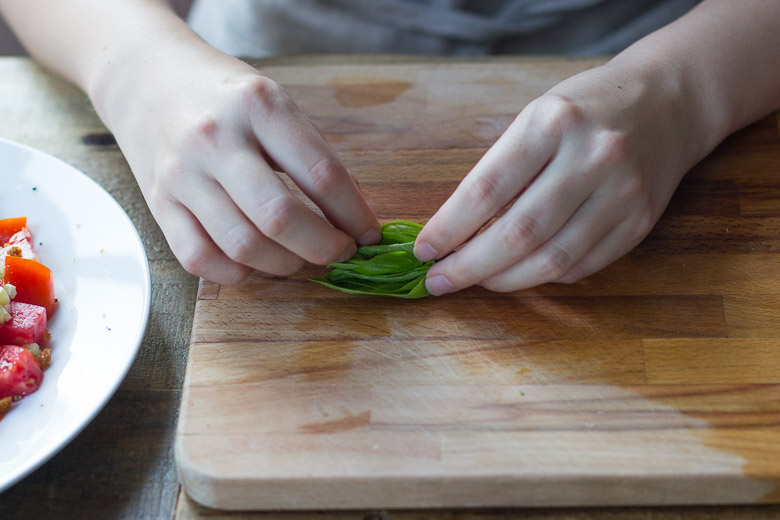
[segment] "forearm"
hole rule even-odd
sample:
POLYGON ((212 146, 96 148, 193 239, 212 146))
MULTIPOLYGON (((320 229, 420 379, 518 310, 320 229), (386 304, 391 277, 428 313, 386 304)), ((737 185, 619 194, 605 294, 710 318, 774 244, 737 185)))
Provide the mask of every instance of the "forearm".
POLYGON ((637 63, 652 62, 673 77, 689 105, 692 116, 699 118, 700 126, 698 136, 702 141, 706 152, 731 133, 780 108, 780 39, 775 35, 780 24, 780 2, 769 0, 706 0, 684 17, 641 40, 614 58, 608 66, 619 69, 637 67, 637 63))
POLYGON ((210 50, 173 11, 166 0, 70 0, 63 2, 52 2, 48 0, 4 0, 0 5, 0 11, 32 56, 44 65, 75 84, 89 95, 102 117, 106 120, 107 107, 114 106, 117 95, 113 86, 122 85, 122 91, 134 77, 135 70, 155 62, 174 59, 167 54, 172 45, 183 48, 189 43, 200 48, 210 50))
POLYGON ((33 55, 87 92, 103 122, 113 133, 176 257, 189 272, 220 283, 238 283, 255 269, 280 276, 292 273, 307 261, 324 265, 353 256, 357 243, 373 243, 379 239, 378 221, 335 152, 280 85, 260 75, 252 66, 214 49, 196 35, 162 0, 3 0, 2 11, 33 55), (284 171, 319 208, 327 221, 311 210, 289 189, 273 168, 284 171))

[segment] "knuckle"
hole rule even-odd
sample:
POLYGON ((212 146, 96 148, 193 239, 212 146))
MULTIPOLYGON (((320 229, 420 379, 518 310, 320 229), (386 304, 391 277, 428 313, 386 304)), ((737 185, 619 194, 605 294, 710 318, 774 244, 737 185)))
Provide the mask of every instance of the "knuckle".
POLYGON ((636 220, 634 228, 634 236, 637 242, 643 240, 653 229, 657 221, 657 217, 652 211, 645 207, 640 213, 636 220))
POLYGON ((458 262, 450 263, 445 270, 441 270, 439 274, 444 274, 448 281, 456 288, 464 288, 480 281, 485 276, 480 274, 466 262, 460 261, 458 262))
POLYGON ((193 121, 184 132, 186 144, 197 147, 210 146, 214 146, 217 142, 220 129, 220 125, 218 121, 214 116, 208 115, 203 115, 193 121))
POLYGON ((206 277, 208 273, 208 269, 209 261, 206 255, 202 252, 201 248, 195 246, 179 247, 178 250, 174 249, 174 253, 177 258, 184 269, 191 274, 201 277, 206 277))
POLYGON ((160 182, 154 182, 148 189, 144 196, 147 198, 149 208, 155 217, 159 219, 158 212, 164 211, 167 205, 171 202, 169 197, 160 182))
POLYGON ((502 191, 497 180, 489 175, 483 175, 475 178, 467 185, 465 193, 467 197, 467 201, 468 207, 483 207, 491 205, 492 202, 500 199, 503 195, 502 191))
POLYGON ((327 157, 319 160, 308 169, 308 177, 312 190, 322 196, 331 196, 336 193, 340 186, 339 165, 333 160, 327 157))
POLYGON ((189 273, 207 280, 226 285, 234 285, 245 279, 251 272, 251 268, 235 265, 226 264, 213 257, 203 253, 200 249, 192 247, 177 254, 177 258, 184 269, 189 273))
POLYGON ((281 194, 263 203, 259 209, 260 218, 259 222, 261 231, 270 238, 275 239, 289 234, 295 224, 295 216, 298 205, 297 200, 290 195, 286 194, 281 194))
POLYGON ((176 192, 186 180, 188 176, 188 166, 181 158, 179 154, 174 153, 164 157, 154 171, 152 190, 162 195, 163 193, 176 192))
POLYGON ((594 151, 597 157, 596 162, 603 166, 613 166, 625 162, 628 157, 628 148, 627 137, 624 132, 612 131, 605 131, 598 137, 594 151))
POLYGON ((554 246, 550 246, 540 253, 539 264, 539 269, 541 278, 547 281, 558 280, 567 274, 571 269, 574 264, 574 260, 570 253, 560 247, 554 246))
POLYGON ((283 107, 288 106, 291 101, 283 87, 274 81, 261 76, 253 76, 241 83, 240 92, 240 99, 244 106, 249 106, 254 108, 262 113, 271 113, 283 107))
POLYGON ((507 250, 514 251, 524 251, 534 247, 539 242, 541 230, 537 220, 527 215, 521 215, 516 217, 506 219, 501 225, 499 232, 502 242, 507 250))
POLYGON ((533 115, 532 117, 535 124, 546 133, 559 138, 581 123, 584 116, 582 109, 570 98, 566 96, 555 94, 548 94, 537 100, 538 104, 534 106, 533 115))
POLYGON ((222 238, 222 250, 229 258, 240 264, 249 265, 253 263, 258 251, 258 242, 256 234, 251 232, 243 226, 236 226, 227 231, 222 238))
POLYGON ((160 164, 156 165, 150 175, 144 179, 142 190, 151 210, 159 209, 172 203, 187 206, 191 203, 195 190, 199 183, 204 183, 209 187, 213 181, 204 174, 199 173, 198 167, 185 160, 178 154, 174 153, 163 159, 160 164))
POLYGON ((644 198, 647 192, 648 187, 645 179, 643 175, 636 171, 632 171, 625 175, 618 181, 617 200, 622 202, 622 203, 635 202, 644 198))

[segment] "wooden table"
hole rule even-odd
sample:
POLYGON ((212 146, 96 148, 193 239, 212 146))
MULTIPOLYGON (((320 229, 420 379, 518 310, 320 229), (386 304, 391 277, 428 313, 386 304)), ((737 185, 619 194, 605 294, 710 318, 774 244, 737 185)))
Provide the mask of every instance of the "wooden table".
MULTIPOLYGON (((152 312, 143 345, 131 372, 109 404, 79 436, 50 461, 14 487, 0 495, 0 518, 203 518, 372 519, 461 519, 465 520, 519 518, 557 520, 602 518, 611 519, 739 519, 780 518, 780 505, 751 506, 593 509, 412 511, 372 511, 289 513, 227 514, 201 509, 180 492, 173 461, 173 444, 198 280, 184 272, 174 259, 149 212, 122 155, 90 107, 85 95, 23 58, 1 58, 0 63, 0 135, 35 147, 69 162, 99 182, 116 198, 137 226, 146 247, 152 273, 152 312)), ((747 151, 769 154, 775 165, 778 161, 778 118, 774 115, 738 136, 747 151)), ((303 58, 273 61, 274 66, 347 62, 354 63, 363 57, 342 58, 303 58)), ((383 58, 383 62, 419 60, 410 58, 383 58)))

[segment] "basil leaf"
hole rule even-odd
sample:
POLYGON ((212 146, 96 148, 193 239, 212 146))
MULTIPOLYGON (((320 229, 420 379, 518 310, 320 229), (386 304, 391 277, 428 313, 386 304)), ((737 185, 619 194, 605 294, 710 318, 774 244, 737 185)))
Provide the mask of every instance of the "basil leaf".
POLYGON ((417 236, 424 226, 420 224, 408 221, 392 221, 381 226, 382 236, 380 244, 384 245, 391 244, 414 242, 417 236))
POLYGON ((382 239, 379 245, 360 247, 355 255, 345 262, 330 263, 327 267, 332 270, 323 277, 311 278, 311 280, 333 289, 352 294, 384 295, 405 298, 420 298, 430 295, 425 287, 426 272, 434 262, 420 262, 413 254, 414 242, 423 225, 407 221, 393 221, 382 225, 382 239))
POLYGON ((373 281, 378 282, 391 282, 415 280, 421 275, 426 274, 432 262, 430 262, 408 272, 397 274, 373 275, 359 273, 356 271, 351 271, 335 270, 328 274, 326 278, 332 282, 347 281, 351 279, 356 279, 373 281))
POLYGON ((404 251, 413 255, 414 241, 409 242, 388 244, 383 245, 363 246, 359 247, 357 253, 366 258, 370 258, 380 254, 399 251, 404 251))
POLYGON ((409 271, 421 266, 422 262, 417 259, 413 254, 401 251, 391 252, 378 255, 363 262, 355 268, 355 272, 374 275, 383 274, 389 274, 409 271))
POLYGON ((390 296, 409 299, 417 298, 421 298, 429 295, 424 285, 424 276, 413 288, 408 290, 404 294, 396 290, 393 292, 387 292, 387 288, 381 287, 352 285, 334 284, 322 278, 311 278, 310 280, 321 284, 332 289, 342 292, 351 294, 370 295, 390 296))

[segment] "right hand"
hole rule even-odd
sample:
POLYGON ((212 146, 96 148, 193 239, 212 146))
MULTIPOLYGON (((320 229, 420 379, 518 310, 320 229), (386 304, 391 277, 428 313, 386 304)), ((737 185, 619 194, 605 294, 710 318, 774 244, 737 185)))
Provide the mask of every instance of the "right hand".
POLYGON ((115 136, 136 177, 145 198, 177 259, 188 272, 218 283, 235 284, 249 275, 253 269, 276 275, 290 275, 306 263, 324 264, 352 257, 358 244, 376 243, 380 238, 379 223, 355 182, 328 143, 281 86, 243 62, 203 45, 166 54, 162 50, 111 75, 94 105, 115 136), (306 207, 288 188, 275 171, 284 171, 322 211, 327 221, 306 207))

